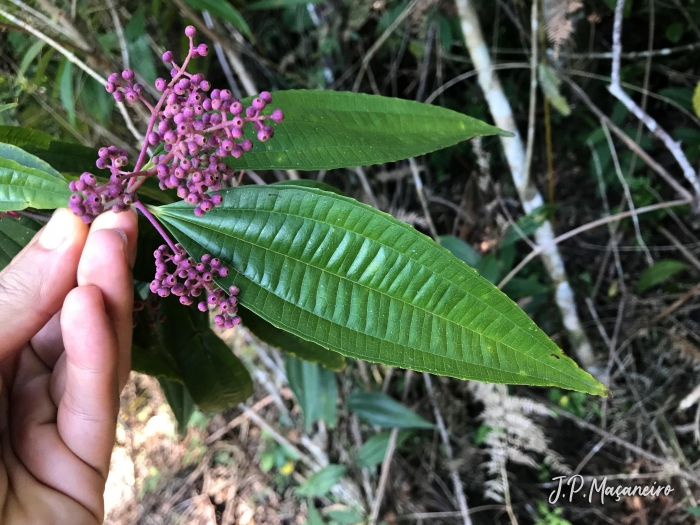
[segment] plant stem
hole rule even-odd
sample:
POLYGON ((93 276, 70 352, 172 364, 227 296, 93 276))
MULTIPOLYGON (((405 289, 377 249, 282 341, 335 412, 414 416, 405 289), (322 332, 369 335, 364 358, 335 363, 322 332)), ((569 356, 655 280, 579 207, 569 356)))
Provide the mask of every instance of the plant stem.
POLYGON ((149 221, 159 233, 163 238, 171 249, 174 255, 177 251, 175 245, 175 244, 165 230, 160 224, 157 220, 139 200, 134 203, 134 207, 142 213, 149 221))

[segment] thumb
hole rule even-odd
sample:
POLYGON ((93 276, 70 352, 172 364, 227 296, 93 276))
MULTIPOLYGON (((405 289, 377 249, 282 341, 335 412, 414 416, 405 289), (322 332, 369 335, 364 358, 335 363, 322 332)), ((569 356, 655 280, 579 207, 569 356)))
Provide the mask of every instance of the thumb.
POLYGON ((80 219, 66 209, 58 209, 47 224, 34 238, 30 243, 0 274, 0 361, 23 346, 59 311, 68 292, 76 286, 78 262, 87 236, 88 228, 80 219))

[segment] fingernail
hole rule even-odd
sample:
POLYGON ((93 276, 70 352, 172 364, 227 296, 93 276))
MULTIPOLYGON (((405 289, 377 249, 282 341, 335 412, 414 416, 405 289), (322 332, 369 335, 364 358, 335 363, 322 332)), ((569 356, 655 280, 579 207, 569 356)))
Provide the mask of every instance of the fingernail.
POLYGON ((61 208, 56 210, 44 229, 39 239, 39 244, 44 248, 50 250, 55 250, 65 241, 71 238, 73 234, 74 222, 74 218, 69 210, 61 208))
POLYGON ((123 229, 117 228, 115 228, 112 230, 119 234, 122 239, 122 251, 127 262, 128 263, 130 263, 129 259, 128 246, 128 239, 126 234, 123 229))

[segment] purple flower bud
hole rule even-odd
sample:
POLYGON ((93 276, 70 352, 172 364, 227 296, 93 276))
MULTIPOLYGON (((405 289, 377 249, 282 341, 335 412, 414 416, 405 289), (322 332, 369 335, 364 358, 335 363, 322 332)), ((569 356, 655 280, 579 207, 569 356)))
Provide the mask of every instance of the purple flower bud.
POLYGON ((249 151, 252 149, 253 145, 252 141, 250 139, 246 139, 240 144, 241 148, 245 151, 249 151))
POLYGON ((265 142, 271 138, 271 134, 269 132, 267 128, 264 128, 258 132, 257 135, 257 139, 261 142, 265 142))
POLYGON ((227 101, 231 99, 232 97, 231 92, 228 90, 221 90, 220 95, 220 99, 223 101, 227 101))
POLYGON ((125 99, 124 94, 124 93, 120 91, 117 91, 113 94, 115 101, 120 102, 124 102, 125 99))
POLYGON ((272 101, 272 97, 271 93, 267 91, 264 91, 260 93, 259 98, 260 98, 267 104, 268 104, 272 101))
POLYGON ((148 141, 150 145, 155 145, 161 142, 161 138, 159 134, 156 132, 150 132, 148 136, 148 141))
POLYGON ((111 82, 107 82, 105 86, 105 90, 109 93, 111 94, 115 92, 116 88, 116 86, 115 84, 111 82))
POLYGON ((206 92, 210 90, 211 85, 208 81, 204 80, 199 83, 199 89, 206 92))
POLYGON ((236 286, 231 286, 229 289, 229 294, 232 295, 237 295, 240 293, 240 289, 236 286))
POLYGON ((132 103, 136 102, 138 100, 138 96, 136 92, 133 90, 129 90, 125 92, 125 97, 127 101, 127 102, 132 103))
POLYGON ((172 51, 166 50, 162 56, 162 60, 167 63, 169 63, 173 62, 173 58, 174 59, 172 51))
POLYGON ((203 57, 207 56, 208 52, 208 46, 205 44, 203 43, 199 45, 197 49, 198 54, 203 57))
POLYGON ((164 91, 167 86, 167 84, 166 80, 162 78, 158 78, 155 82, 155 86, 158 91, 164 91))
POLYGON ((276 123, 280 123, 283 121, 284 117, 283 111, 279 109, 275 109, 277 110, 274 110, 271 116, 272 120, 276 123))
POLYGON ((264 100, 262 98, 258 97, 254 99, 252 103, 252 107, 256 109, 255 110, 259 111, 265 108, 266 104, 264 100))
POLYGON ((120 80, 120 77, 118 73, 111 73, 108 77, 107 81, 114 84, 118 84, 120 80))
POLYGON ((179 300, 181 304, 186 305, 184 306, 189 306, 193 303, 193 299, 187 296, 183 296, 185 295, 181 296, 179 300))
POLYGON ((164 298, 169 296, 170 295, 170 291, 168 288, 162 287, 158 289, 157 292, 159 296, 164 298))
POLYGON ((256 112, 254 108, 251 106, 245 109, 247 110, 245 112, 247 117, 249 118, 253 118, 254 117, 256 112))
POLYGON ((219 267, 218 273, 220 277, 226 277, 228 274, 228 269, 225 267, 221 267, 220 269, 219 267))
POLYGON ((134 72, 131 70, 124 70, 121 75, 124 80, 129 81, 133 80, 134 78, 134 72))
POLYGON ((189 38, 191 38, 195 36, 196 32, 196 28, 190 25, 185 28, 185 35, 189 38))

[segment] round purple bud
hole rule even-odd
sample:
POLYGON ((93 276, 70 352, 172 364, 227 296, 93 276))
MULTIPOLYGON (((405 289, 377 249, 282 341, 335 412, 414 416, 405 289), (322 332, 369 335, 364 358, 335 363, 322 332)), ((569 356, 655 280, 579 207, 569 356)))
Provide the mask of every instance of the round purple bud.
POLYGON ((245 139, 240 145, 243 150, 245 151, 249 151, 252 149, 253 145, 252 141, 249 139, 245 139))
POLYGON ((272 120, 276 123, 280 123, 283 121, 284 117, 283 111, 279 109, 275 109, 277 110, 274 110, 271 116, 272 120))
POLYGON ((117 84, 119 83, 120 77, 118 73, 111 73, 108 77, 108 82, 115 84, 117 84))
POLYGON ((124 70, 121 75, 124 80, 130 81, 134 79, 134 72, 131 70, 124 70))
POLYGON ((255 110, 259 111, 265 108, 266 105, 264 101, 259 97, 258 97, 253 100, 252 105, 252 106, 255 110))
POLYGON ((117 91, 113 94, 115 101, 120 102, 124 102, 125 99, 124 94, 124 93, 120 91, 117 91))
POLYGON ((263 100, 266 104, 271 102, 272 101, 272 97, 271 93, 267 91, 264 91, 260 93, 259 98, 263 100))
POLYGON ((168 51, 165 51, 162 56, 162 60, 169 63, 173 61, 174 58, 173 55, 172 51, 168 51))
POLYGON ((196 28, 190 25, 185 28, 185 35, 190 38, 194 37, 196 33, 196 28))
POLYGON ((155 82, 155 86, 158 91, 164 91, 167 85, 167 84, 166 80, 162 78, 158 78, 155 82))
POLYGON ((206 44, 202 43, 197 47, 197 51, 199 55, 203 57, 207 56, 208 52, 208 47, 206 44))
POLYGON ((105 86, 105 90, 109 93, 111 94, 115 92, 116 90, 116 86, 115 84, 111 82, 107 82, 105 86))

